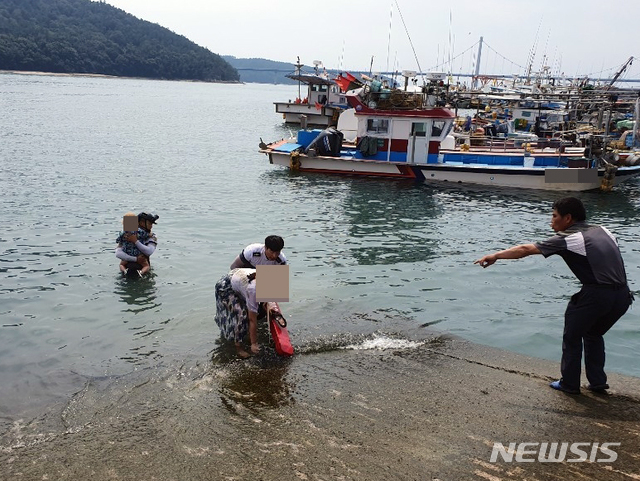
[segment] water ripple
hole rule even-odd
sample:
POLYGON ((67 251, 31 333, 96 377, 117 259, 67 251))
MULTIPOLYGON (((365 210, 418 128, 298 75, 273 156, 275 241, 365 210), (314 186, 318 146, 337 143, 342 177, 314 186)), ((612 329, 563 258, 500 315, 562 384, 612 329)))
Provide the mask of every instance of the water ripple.
MULTIPOLYGON (((23 399, 48 400, 77 388, 79 379, 118 374, 163 363, 173 357, 205 357, 216 345, 214 285, 243 247, 273 233, 283 235, 290 264, 290 302, 282 305, 296 349, 313 349, 313 338, 325 349, 335 336, 356 343, 376 330, 397 333, 432 325, 477 341, 552 360, 559 357, 563 306, 576 283, 560 259, 523 259, 480 270, 472 261, 487 252, 550 236, 549 215, 556 193, 435 186, 410 182, 295 173, 271 165, 257 150, 258 138, 277 139, 289 134, 273 111, 273 100, 290 96, 291 86, 241 86, 133 80, 41 77, 0 75, 4 111, 0 119, 0 178, 2 233, 0 237, 0 300, 3 344, 0 353, 0 383, 14 393, 3 404, 17 409, 23 399), (124 211, 158 212, 158 249, 152 259, 152 275, 137 282, 120 278, 114 251, 124 211)), ((637 291, 640 250, 635 246, 640 224, 640 182, 634 181, 609 194, 581 193, 591 219, 607 225, 620 241, 632 285, 637 291)), ((638 313, 632 310, 607 335, 608 368, 640 376, 634 353, 640 346, 636 333, 638 313)))

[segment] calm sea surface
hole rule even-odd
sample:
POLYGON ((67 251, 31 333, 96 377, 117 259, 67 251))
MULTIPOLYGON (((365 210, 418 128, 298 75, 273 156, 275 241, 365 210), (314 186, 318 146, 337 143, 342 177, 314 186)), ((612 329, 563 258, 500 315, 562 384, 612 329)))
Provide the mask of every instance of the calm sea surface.
MULTIPOLYGON (((136 80, 1 74, 0 87, 0 417, 63 400, 81 388, 87 380, 191 362, 208 362, 222 347, 214 318, 214 285, 243 247, 273 233, 284 236, 291 267, 290 302, 282 305, 297 350, 321 350, 375 335, 410 340, 423 329, 437 330, 535 357, 560 360, 562 317, 568 296, 579 287, 561 258, 502 261, 487 270, 472 264, 475 259, 491 251, 549 236, 550 206, 558 193, 439 186, 376 179, 297 174, 273 166, 257 151, 260 138, 268 142, 289 135, 272 102, 296 97, 298 87, 263 85, 230 85, 136 80), (145 210, 161 216, 154 230, 159 240, 150 277, 136 282, 120 279, 114 248, 124 212, 145 210)), ((640 182, 632 181, 611 194, 582 193, 591 222, 606 224, 619 238, 632 288, 639 290, 640 182)), ((636 305, 606 336, 608 370, 640 377, 640 310, 636 305)))

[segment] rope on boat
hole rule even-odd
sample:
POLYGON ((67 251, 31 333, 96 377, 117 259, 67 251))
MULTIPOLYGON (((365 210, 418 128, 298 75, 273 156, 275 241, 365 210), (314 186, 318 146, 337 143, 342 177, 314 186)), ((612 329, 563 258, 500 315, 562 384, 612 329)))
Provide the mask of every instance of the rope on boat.
POLYGON ((290 155, 290 169, 294 171, 299 171, 301 164, 300 158, 300 153, 297 151, 293 151, 290 155))

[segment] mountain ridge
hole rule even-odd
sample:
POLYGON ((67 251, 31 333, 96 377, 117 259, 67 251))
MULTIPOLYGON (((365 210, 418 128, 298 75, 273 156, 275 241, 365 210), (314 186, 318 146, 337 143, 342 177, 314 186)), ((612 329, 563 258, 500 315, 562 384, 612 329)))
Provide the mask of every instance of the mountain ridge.
POLYGON ((120 9, 104 3, 87 0, 0 0, 0 70, 45 72, 71 74, 89 74, 174 80, 193 80, 209 82, 240 82, 240 77, 236 69, 220 56, 161 26, 138 18, 120 9))

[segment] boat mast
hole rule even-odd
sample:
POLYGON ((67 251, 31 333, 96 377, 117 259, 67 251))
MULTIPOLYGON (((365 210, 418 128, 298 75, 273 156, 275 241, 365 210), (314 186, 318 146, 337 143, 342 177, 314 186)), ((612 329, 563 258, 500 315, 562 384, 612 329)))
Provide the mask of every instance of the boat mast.
POLYGON ((616 73, 604 90, 607 91, 611 89, 613 85, 624 71, 625 71, 628 66, 631 65, 634 58, 635 57, 631 56, 616 73))

